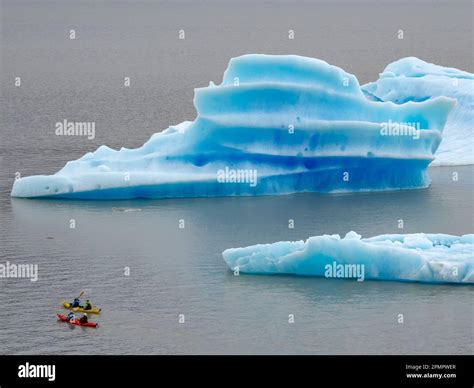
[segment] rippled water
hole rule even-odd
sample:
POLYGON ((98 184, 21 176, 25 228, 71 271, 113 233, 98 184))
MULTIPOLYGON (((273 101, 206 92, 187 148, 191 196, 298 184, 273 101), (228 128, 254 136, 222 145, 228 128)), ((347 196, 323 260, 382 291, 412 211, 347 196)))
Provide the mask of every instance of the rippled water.
POLYGON ((474 291, 472 287, 367 281, 363 282, 294 277, 232 276, 220 255, 225 248, 282 240, 304 239, 312 235, 356 231, 365 237, 383 233, 438 232, 456 234, 473 233, 474 167, 437 168, 430 171, 433 181, 429 189, 386 193, 330 195, 304 194, 277 197, 98 202, 11 199, 9 195, 15 172, 25 175, 55 172, 69 161, 102 144, 131 147, 141 145, 152 133, 171 124, 193 118, 192 89, 220 79, 229 57, 248 52, 291 53, 320 57, 357 74, 363 83, 374 78, 392 60, 414 54, 429 61, 474 71, 468 53, 473 45, 469 3, 454 2, 431 9, 428 19, 425 4, 344 5, 339 7, 308 3, 271 5, 233 4, 169 4, 145 2, 119 2, 112 8, 108 2, 52 2, 2 1, 1 141, 0 146, 0 262, 30 263, 39 265, 39 280, 0 280, 0 353, 108 354, 137 353, 181 354, 196 353, 387 353, 474 353, 474 291), (54 320, 61 298, 71 298, 82 289, 104 309, 98 330, 71 328, 54 320), (96 139, 54 137, 54 123, 63 119, 96 121, 96 139), (401 24, 406 31, 406 41, 392 40, 401 24), (289 42, 286 31, 294 26, 297 39, 289 42), (67 39, 69 28, 78 29, 74 43, 67 39), (122 85, 124 76, 131 76, 132 87, 125 89, 122 85), (12 79, 22 76, 22 88, 13 88, 12 79), (177 30, 186 30, 186 40, 177 41, 177 30), (295 220, 295 229, 288 229, 288 219, 295 220), (398 314, 404 314, 404 324, 397 323, 398 314), (295 324, 288 323, 288 314, 294 314, 295 324), (400 218, 404 220, 404 230, 397 229, 400 218), (130 276, 124 276, 124 267, 130 267, 130 276), (182 313, 186 322, 177 322, 182 313), (68 227, 74 218, 76 228, 68 227), (460 177, 453 182, 453 171, 460 177))

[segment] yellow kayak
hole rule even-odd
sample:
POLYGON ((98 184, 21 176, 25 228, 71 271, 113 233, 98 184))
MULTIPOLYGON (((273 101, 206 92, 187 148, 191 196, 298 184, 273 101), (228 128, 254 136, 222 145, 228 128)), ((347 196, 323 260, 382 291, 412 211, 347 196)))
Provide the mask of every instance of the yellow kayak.
POLYGON ((71 308, 71 304, 67 302, 63 302, 62 304, 64 308, 71 310, 75 312, 88 313, 96 314, 100 314, 101 310, 101 309, 96 306, 93 306, 92 309, 85 309, 81 307, 71 308))

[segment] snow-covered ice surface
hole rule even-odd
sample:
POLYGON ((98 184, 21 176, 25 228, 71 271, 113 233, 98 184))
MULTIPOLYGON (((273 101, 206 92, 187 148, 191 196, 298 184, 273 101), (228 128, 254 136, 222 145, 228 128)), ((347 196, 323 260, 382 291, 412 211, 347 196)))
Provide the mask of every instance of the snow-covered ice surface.
POLYGON ((440 96, 451 97, 457 99, 457 104, 448 118, 443 134, 443 139, 435 155, 436 159, 432 162, 431 166, 464 165, 474 163, 474 74, 452 68, 444 67, 428 63, 413 57, 408 57, 389 64, 381 74, 378 80, 362 86, 363 91, 368 97, 378 101, 391 101, 398 104, 403 104, 409 101, 425 101, 433 97, 440 96))
POLYGON ((401 105, 390 102, 374 102, 365 97, 355 76, 320 60, 292 55, 277 56, 252 54, 234 58, 230 62, 221 85, 196 89, 194 103, 198 117, 192 122, 184 122, 154 135, 141 148, 114 150, 103 146, 75 161, 68 162, 64 168, 52 176, 33 176, 15 180, 11 195, 15 197, 49 197, 95 199, 152 198, 283 194, 299 192, 331 192, 403 189, 428 187, 430 181, 426 170, 441 140, 441 133, 455 101, 443 96, 423 102, 411 102, 401 105), (407 136, 382 135, 382 128, 388 123, 403 123, 407 136), (421 130, 414 136, 410 123, 420 123, 421 130))
POLYGON ((338 235, 327 235, 311 237, 304 241, 280 242, 228 249, 223 252, 224 259, 231 270, 241 273, 260 274, 284 274, 342 278, 349 277, 361 280, 367 279, 437 283, 467 283, 474 284, 474 234, 469 234, 458 237, 444 234, 388 234, 363 239, 356 232, 349 232, 343 239, 338 235))

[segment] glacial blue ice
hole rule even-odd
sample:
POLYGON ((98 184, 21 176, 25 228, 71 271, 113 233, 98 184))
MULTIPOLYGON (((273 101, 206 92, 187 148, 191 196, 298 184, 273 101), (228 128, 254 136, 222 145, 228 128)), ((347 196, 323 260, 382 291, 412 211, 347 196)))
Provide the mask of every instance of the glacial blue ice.
POLYGON ((441 140, 443 127, 456 101, 446 97, 438 97, 422 102, 408 102, 402 105, 389 102, 375 102, 365 97, 355 76, 320 60, 292 55, 277 56, 252 54, 234 58, 230 62, 221 84, 196 89, 194 103, 197 113, 195 121, 182 123, 155 134, 140 148, 115 150, 102 146, 77 160, 68 162, 63 169, 51 176, 41 175, 21 178, 14 182, 11 195, 15 197, 38 197, 96 199, 114 199, 286 194, 298 192, 342 192, 424 188, 430 184, 427 168, 441 140))
POLYGON ((474 234, 455 236, 443 234, 388 234, 364 239, 355 232, 350 232, 342 239, 339 235, 327 235, 311 237, 304 241, 280 242, 228 249, 223 252, 223 257, 229 268, 236 273, 277 275, 281 274, 340 278, 385 280, 436 283, 455 283, 474 284, 474 234))
POLYGON ((431 166, 456 165, 465 165, 474 163, 474 110, 474 74, 452 68, 444 67, 428 63, 413 57, 408 57, 389 64, 381 74, 377 81, 362 86, 362 90, 368 97, 377 101, 391 101, 398 104, 403 104, 409 101, 424 101, 437 96, 445 96, 457 99, 457 104, 448 118, 443 134, 443 139, 435 155, 436 159, 432 162, 431 166))

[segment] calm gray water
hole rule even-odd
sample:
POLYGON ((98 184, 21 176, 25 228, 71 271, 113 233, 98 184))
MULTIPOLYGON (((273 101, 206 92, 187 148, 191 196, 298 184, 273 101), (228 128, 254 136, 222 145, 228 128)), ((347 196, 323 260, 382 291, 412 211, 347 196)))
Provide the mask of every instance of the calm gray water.
POLYGON ((75 159, 104 143, 115 148, 140 146, 154 132, 193 117, 193 88, 220 81, 229 58, 246 53, 292 53, 321 58, 356 74, 362 83, 375 79, 389 62, 411 54, 439 64, 474 71, 471 54, 473 39, 471 2, 448 1, 431 7, 430 2, 338 2, 338 6, 318 2, 240 3, 188 3, 84 1, 3 1, 1 6, 0 185, 0 261, 39 264, 39 280, 35 283, 25 279, 0 279, 0 354, 99 354, 292 353, 351 354, 472 354, 474 349, 474 288, 467 286, 428 285, 370 281, 362 282, 296 277, 232 276, 220 255, 225 248, 282 240, 304 239, 312 235, 356 231, 366 237, 384 233, 438 232, 456 234, 473 233, 474 167, 431 168, 432 186, 425 190, 364 194, 325 195, 307 194, 276 197, 97 202, 10 199, 9 195, 15 172, 25 175, 57 172, 68 160, 75 159), (54 320, 61 298, 69 298, 83 290, 104 309, 98 330, 71 328, 54 320), (61 120, 96 121, 96 139, 55 137, 54 124, 61 120), (69 29, 76 29, 77 40, 68 40, 69 29), (131 87, 123 88, 123 77, 131 77, 131 87), (288 29, 295 29, 295 40, 287 40, 288 29), (22 87, 12 86, 17 75, 22 78, 22 87), (402 28, 406 37, 399 41, 395 33, 402 28), (178 40, 179 29, 185 30, 186 40, 178 40), (295 229, 288 229, 288 219, 295 219, 295 229), (397 229, 398 219, 404 219, 404 230, 397 229), (288 314, 294 314, 296 323, 288 324, 288 314), (404 324, 397 323, 398 314, 404 314, 404 324), (459 181, 452 181, 452 172, 459 173, 459 181), (75 219, 76 229, 69 229, 70 220, 75 219), (185 229, 178 228, 179 220, 185 220, 185 229), (130 276, 124 276, 124 267, 130 267, 130 276), (179 314, 184 314, 185 323, 178 323, 179 314))

